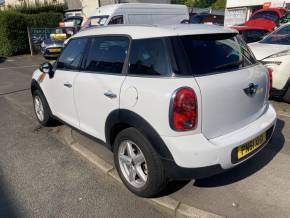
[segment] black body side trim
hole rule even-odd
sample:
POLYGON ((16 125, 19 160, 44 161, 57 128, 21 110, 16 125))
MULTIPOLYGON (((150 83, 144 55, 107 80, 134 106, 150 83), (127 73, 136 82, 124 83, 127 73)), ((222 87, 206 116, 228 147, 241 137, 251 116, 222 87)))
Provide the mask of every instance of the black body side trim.
POLYGON ((210 177, 217 174, 224 172, 226 170, 222 168, 220 164, 215 165, 197 168, 186 168, 178 166, 174 161, 162 159, 165 170, 166 177, 172 180, 183 180, 200 179, 210 177))
POLYGON ((272 88, 272 97, 283 97, 286 93, 288 90, 289 87, 290 89, 290 77, 289 77, 285 85, 282 90, 278 89, 272 88))
POLYGON ((160 156, 161 158, 169 160, 173 160, 173 158, 170 152, 158 133, 157 132, 147 121, 137 114, 131 111, 124 109, 119 109, 121 110, 116 110, 110 113, 106 121, 105 128, 106 140, 107 144, 111 145, 112 150, 113 148, 113 140, 112 138, 114 130, 116 127, 124 125, 122 126, 134 127, 140 131, 150 142, 153 146, 156 151, 160 156))

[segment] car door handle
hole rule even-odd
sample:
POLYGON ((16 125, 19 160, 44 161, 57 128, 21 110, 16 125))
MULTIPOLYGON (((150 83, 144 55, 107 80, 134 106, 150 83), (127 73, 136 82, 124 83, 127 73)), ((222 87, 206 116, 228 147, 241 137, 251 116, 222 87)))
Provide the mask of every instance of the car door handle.
POLYGON ((66 83, 65 81, 63 85, 66 87, 71 88, 72 86, 72 84, 71 83, 67 81, 66 83))
POLYGON ((108 91, 104 93, 105 96, 112 99, 117 97, 117 95, 111 91, 108 91))

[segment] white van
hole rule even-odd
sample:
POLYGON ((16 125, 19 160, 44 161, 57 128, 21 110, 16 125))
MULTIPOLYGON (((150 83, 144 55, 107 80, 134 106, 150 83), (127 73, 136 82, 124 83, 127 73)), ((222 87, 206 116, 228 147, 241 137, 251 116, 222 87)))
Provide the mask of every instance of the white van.
POLYGON ((189 18, 188 8, 184 5, 168 4, 161 4, 139 3, 125 3, 123 4, 119 4, 109 5, 103 6, 97 9, 93 15, 89 17, 87 21, 83 24, 83 29, 88 27, 105 25, 118 24, 176 24, 180 23, 184 20, 188 20, 189 18))

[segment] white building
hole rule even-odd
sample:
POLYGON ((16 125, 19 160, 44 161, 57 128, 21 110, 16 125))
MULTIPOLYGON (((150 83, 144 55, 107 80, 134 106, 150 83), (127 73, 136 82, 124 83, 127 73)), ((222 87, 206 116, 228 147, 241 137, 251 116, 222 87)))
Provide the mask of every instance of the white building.
POLYGON ((244 23, 245 21, 249 19, 250 16, 255 10, 263 8, 264 3, 265 4, 270 3, 270 7, 283 7, 288 6, 286 7, 290 8, 290 0, 227 0, 225 15, 225 25, 231 26, 232 25, 244 23))

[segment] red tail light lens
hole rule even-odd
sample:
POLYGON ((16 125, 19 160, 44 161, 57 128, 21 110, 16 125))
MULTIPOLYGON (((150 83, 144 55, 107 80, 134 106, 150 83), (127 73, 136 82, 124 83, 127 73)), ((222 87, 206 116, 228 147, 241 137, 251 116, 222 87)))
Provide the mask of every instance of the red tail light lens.
POLYGON ((171 104, 170 116, 170 120, 171 128, 177 131, 186 131, 191 130, 195 128, 197 124, 197 100, 195 92, 190 88, 185 87, 187 88, 182 88, 176 91, 175 95, 173 97, 171 104))
POLYGON ((268 84, 269 92, 269 98, 271 96, 272 88, 272 74, 273 70, 271 68, 267 68, 268 70, 268 76, 269 80, 268 84))

